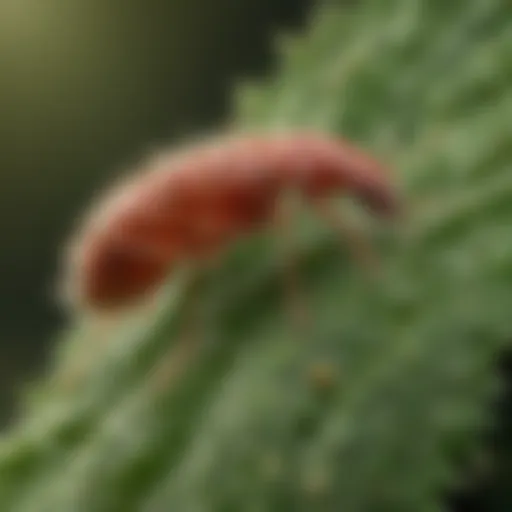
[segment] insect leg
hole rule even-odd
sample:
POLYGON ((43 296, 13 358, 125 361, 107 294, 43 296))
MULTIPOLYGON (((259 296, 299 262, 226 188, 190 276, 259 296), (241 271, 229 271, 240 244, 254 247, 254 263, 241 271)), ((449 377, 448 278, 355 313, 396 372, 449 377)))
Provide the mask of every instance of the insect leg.
POLYGON ((329 203, 325 200, 316 200, 314 203, 315 210, 339 235, 343 237, 343 241, 347 243, 350 251, 358 263, 364 267, 371 275, 376 276, 379 271, 380 263, 376 253, 368 238, 364 236, 361 232, 344 221, 341 216, 331 203, 329 203))
POLYGON ((178 379, 184 374, 191 363, 198 354, 201 347, 202 337, 202 328, 200 316, 200 303, 201 291, 204 275, 203 269, 198 266, 192 270, 190 280, 187 284, 183 303, 181 305, 182 322, 179 329, 176 342, 166 355, 165 354, 159 363, 152 377, 152 381, 155 388, 164 391, 170 387, 178 379))
POLYGON ((294 242, 292 234, 293 230, 292 223, 295 217, 299 198, 295 191, 289 191, 277 201, 275 216, 275 233, 279 241, 282 252, 282 258, 285 299, 285 305, 288 310, 292 323, 299 333, 303 333, 308 323, 308 310, 303 293, 301 292, 298 280, 298 271, 299 261, 297 248, 294 246, 294 242))

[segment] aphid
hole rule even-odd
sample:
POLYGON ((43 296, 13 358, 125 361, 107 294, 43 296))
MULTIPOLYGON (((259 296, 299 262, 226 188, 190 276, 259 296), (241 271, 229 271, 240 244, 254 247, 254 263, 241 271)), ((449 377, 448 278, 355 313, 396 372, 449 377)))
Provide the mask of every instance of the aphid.
MULTIPOLYGON (((96 206, 73 242, 67 256, 65 282, 68 298, 89 308, 102 310, 123 307, 148 295, 182 262, 206 259, 221 250, 238 237, 283 219, 279 201, 287 191, 293 190, 332 223, 342 225, 338 216, 325 202, 329 197, 341 193, 353 194, 380 217, 396 213, 398 201, 387 173, 380 163, 348 142, 321 133, 299 132, 285 134, 247 135, 221 138, 197 144, 178 152, 172 152, 149 163, 148 168, 115 188, 96 206)), ((360 239, 354 243, 362 248, 360 239)))

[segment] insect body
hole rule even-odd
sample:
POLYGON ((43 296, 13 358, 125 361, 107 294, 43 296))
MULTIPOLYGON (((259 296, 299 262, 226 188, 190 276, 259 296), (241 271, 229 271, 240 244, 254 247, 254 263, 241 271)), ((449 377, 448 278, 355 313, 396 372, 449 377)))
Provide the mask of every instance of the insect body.
POLYGON ((232 137, 199 144, 188 149, 162 157, 150 164, 148 172, 140 173, 114 190, 97 206, 72 245, 67 266, 72 275, 67 275, 74 299, 93 308, 109 308, 123 306, 149 293, 183 260, 208 257, 241 235, 259 229, 273 220, 280 197, 286 190, 293 189, 313 205, 335 194, 346 193, 355 195, 377 215, 393 214, 396 208, 396 199, 387 174, 380 163, 347 142, 323 134, 302 132, 283 135, 256 135, 232 137))

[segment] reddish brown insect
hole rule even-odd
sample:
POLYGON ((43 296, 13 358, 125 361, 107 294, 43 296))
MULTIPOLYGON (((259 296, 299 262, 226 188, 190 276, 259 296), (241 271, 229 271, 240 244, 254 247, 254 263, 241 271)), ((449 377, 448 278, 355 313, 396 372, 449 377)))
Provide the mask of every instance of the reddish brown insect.
POLYGON ((180 262, 209 256, 239 236, 262 227, 275 219, 283 192, 293 188, 316 208, 326 214, 324 199, 341 192, 353 194, 369 206, 375 214, 384 216, 396 212, 397 202, 387 174, 377 161, 348 143, 321 133, 301 133, 228 137, 197 145, 179 152, 165 155, 149 164, 148 172, 140 173, 112 191, 93 211, 75 242, 67 265, 71 275, 67 275, 75 299, 92 308, 101 309, 124 306, 154 290, 180 262))

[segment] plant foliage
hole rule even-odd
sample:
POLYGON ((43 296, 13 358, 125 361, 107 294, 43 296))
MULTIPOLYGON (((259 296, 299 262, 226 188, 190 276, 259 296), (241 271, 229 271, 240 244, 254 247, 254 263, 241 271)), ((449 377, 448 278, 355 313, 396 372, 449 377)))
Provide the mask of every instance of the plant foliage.
POLYGON ((443 510, 442 492, 458 483, 479 452, 481 429, 493 422, 489 406, 498 389, 494 363, 510 338, 512 301, 512 129, 512 15, 508 0, 367 0, 350 6, 325 1, 319 4, 304 35, 279 40, 280 72, 264 83, 239 87, 231 125, 240 130, 312 126, 351 138, 389 163, 406 203, 402 221, 391 229, 340 203, 374 242, 382 260, 383 274, 377 282, 369 277, 340 240, 305 208, 297 217, 294 235, 299 256, 301 289, 310 313, 310 324, 298 334, 285 309, 282 272, 286 259, 272 230, 237 244, 221 264, 192 288, 187 269, 173 277, 154 307, 119 323, 106 325, 78 317, 63 336, 51 374, 27 397, 25 417, 0 444, 0 509, 14 512, 309 511, 386 512, 443 510), (183 352, 182 321, 189 310, 188 299, 198 299, 194 352, 183 352))

